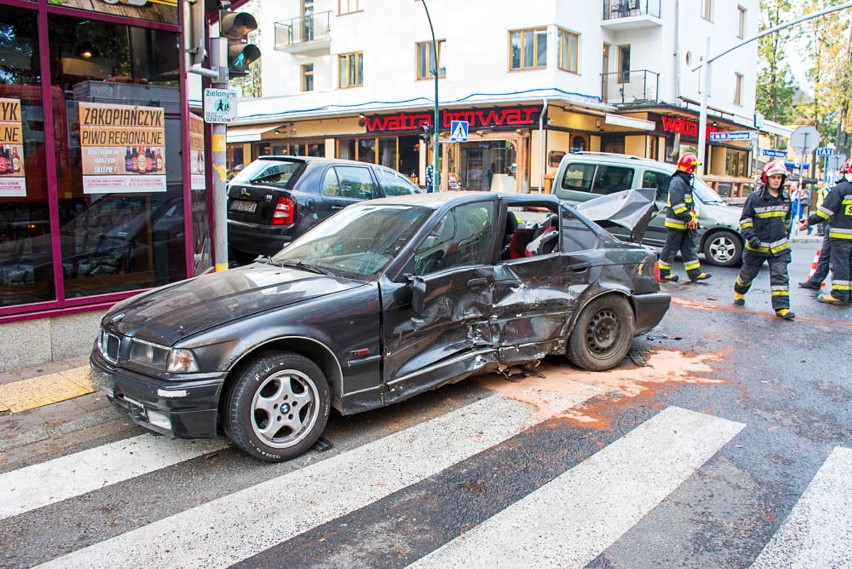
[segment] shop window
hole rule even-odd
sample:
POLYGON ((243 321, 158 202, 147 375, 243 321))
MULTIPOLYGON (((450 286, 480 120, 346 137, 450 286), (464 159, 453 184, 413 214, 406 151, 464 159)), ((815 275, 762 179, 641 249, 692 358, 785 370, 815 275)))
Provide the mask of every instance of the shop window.
POLYGON ((376 164, 376 138, 363 138, 358 141, 358 153, 356 158, 358 161, 376 164))
POLYGON ((535 29, 521 30, 510 32, 510 70, 542 68, 546 68, 547 50, 547 31, 544 27, 540 29, 535 29))
POLYGON ((363 56, 362 52, 349 53, 338 55, 339 73, 339 88, 345 88, 359 86, 363 85, 363 56))
MULTIPOLYGON (((47 184, 45 137, 45 115, 42 103, 41 74, 38 63, 40 58, 36 16, 34 12, 6 6, 0 19, 0 50, 2 62, 0 69, 0 98, 6 110, 0 134, 0 307, 57 300, 57 292, 54 277, 50 214, 47 184)), ((72 213, 85 206, 73 198, 60 200, 60 207, 72 213)), ((53 119, 64 132, 67 124, 61 115, 53 119)), ((50 97, 61 103, 62 92, 55 88, 50 97)), ((56 158, 59 164, 67 161, 67 153, 56 158)))
POLYGON ((558 58, 557 65, 559 69, 573 73, 578 73, 579 49, 579 35, 559 28, 559 35, 558 58))
POLYGON ((586 141, 584 137, 579 135, 572 137, 571 142, 571 149, 570 147, 571 152, 581 152, 586 150, 586 141))
POLYGON ((338 139, 338 148, 337 157, 342 159, 355 160, 356 158, 356 139, 352 138, 338 139))
POLYGON ((52 44, 50 66, 51 80, 64 95, 54 99, 54 140, 56 145, 62 268, 66 299, 147 288, 186 278, 185 231, 183 212, 182 124, 181 119, 182 98, 178 85, 180 53, 176 48, 179 34, 101 22, 49 15, 48 31, 52 44), (87 52, 78 50, 85 40, 87 52))
POLYGON ((437 46, 437 59, 433 67, 433 45, 432 41, 417 43, 416 47, 417 59, 417 79, 430 79, 434 77, 434 71, 436 69, 439 77, 445 77, 446 71, 441 65, 441 55, 445 40, 436 40, 437 46))
POLYGON ((390 168, 396 169, 397 165, 397 140, 394 136, 390 138, 379 138, 379 159, 377 163, 390 168))

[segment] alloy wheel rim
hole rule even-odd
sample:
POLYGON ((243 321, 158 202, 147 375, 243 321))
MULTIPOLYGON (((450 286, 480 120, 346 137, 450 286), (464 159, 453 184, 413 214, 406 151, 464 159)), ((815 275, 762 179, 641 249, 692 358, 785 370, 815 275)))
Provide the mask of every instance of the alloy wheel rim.
POLYGON ((307 436, 318 419, 318 407, 319 394, 313 381, 306 375, 296 370, 289 369, 277 372, 266 378, 254 393, 251 406, 251 427, 254 434, 265 444, 274 448, 286 448, 296 444, 307 436))

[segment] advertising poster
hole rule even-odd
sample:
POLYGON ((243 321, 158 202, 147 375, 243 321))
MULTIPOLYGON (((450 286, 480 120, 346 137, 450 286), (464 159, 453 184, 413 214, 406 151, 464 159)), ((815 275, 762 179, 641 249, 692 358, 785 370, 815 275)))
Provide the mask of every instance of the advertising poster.
POLYGON ((49 0, 49 4, 78 9, 156 22, 174 24, 178 24, 178 12, 177 8, 178 0, 49 0))
POLYGON ((204 121, 200 116, 190 113, 190 156, 191 190, 206 190, 205 162, 204 131, 204 121))
POLYGON ((0 98, 0 197, 26 197, 26 192, 24 163, 21 103, 19 99, 0 98))
POLYGON ((130 106, 80 102, 79 107, 80 139, 83 174, 83 189, 86 194, 156 192, 166 192, 164 107, 130 106))

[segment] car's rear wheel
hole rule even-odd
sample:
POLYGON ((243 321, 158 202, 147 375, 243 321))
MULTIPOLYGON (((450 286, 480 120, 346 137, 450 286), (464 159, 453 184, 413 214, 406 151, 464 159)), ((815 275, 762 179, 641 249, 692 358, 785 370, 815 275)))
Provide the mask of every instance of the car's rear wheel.
POLYGON ((723 266, 735 266, 741 262, 742 246, 742 242, 738 236, 730 231, 723 230, 717 231, 706 237, 703 249, 706 261, 713 264, 723 266))
POLYGON ((595 299, 584 308, 577 320, 569 340, 568 357, 577 366, 590 371, 601 371, 613 368, 625 358, 631 346, 635 328, 635 318, 629 302, 622 295, 610 294, 595 299))
POLYGON ((310 449, 325 428, 330 410, 330 400, 328 384, 325 376, 317 365, 306 357, 293 353, 270 352, 258 357, 246 367, 226 394, 223 424, 226 434, 236 446, 248 454, 269 462, 278 462, 293 458, 310 449))

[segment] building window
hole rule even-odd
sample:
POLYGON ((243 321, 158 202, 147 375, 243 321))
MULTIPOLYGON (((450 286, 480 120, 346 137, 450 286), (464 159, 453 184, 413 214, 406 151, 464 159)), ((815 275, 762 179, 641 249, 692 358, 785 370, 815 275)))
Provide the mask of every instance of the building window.
POLYGON ((558 58, 557 65, 559 69, 573 73, 578 73, 579 34, 560 29, 558 39, 559 43, 558 58))
POLYGON ((547 56, 547 33, 546 29, 529 29, 510 32, 510 58, 512 70, 540 68, 545 68, 547 56))
POLYGON ((363 52, 356 52, 339 55, 339 84, 340 88, 345 88, 359 86, 363 85, 363 52))
POLYGON ((712 22, 713 20, 713 0, 702 0, 701 10, 702 18, 712 22))
POLYGON ((741 6, 738 6, 738 12, 737 35, 738 38, 744 38, 746 31, 746 14, 747 12, 745 8, 741 6))
POLYGON ((338 0, 338 14, 341 15, 347 14, 360 11, 360 0, 338 0))
MULTIPOLYGON (((432 41, 427 42, 422 42, 417 44, 417 79, 428 79, 433 77, 432 52, 432 41)), ((440 66, 441 58, 441 54, 445 40, 437 40, 437 64, 435 67, 437 68, 439 77, 445 77, 446 71, 440 66)))
POLYGON ((301 66, 301 91, 314 91, 314 64, 305 64, 301 66))
POLYGON ((630 59, 631 45, 622 45, 618 47, 618 83, 630 83, 630 59))
POLYGON ((312 41, 314 38, 314 0, 302 0, 303 34, 303 41, 312 41))
POLYGON ((743 75, 739 73, 735 73, 735 85, 734 100, 734 104, 738 105, 742 105, 742 95, 743 75))

